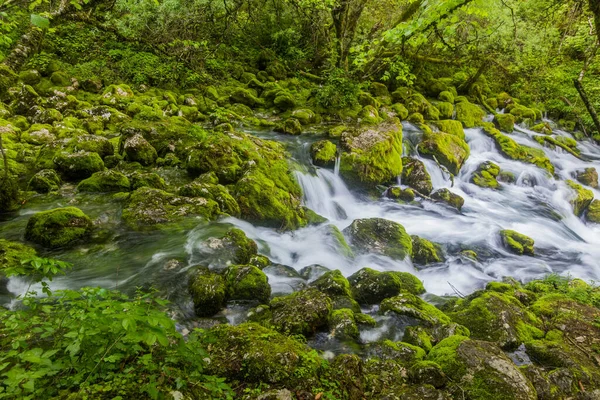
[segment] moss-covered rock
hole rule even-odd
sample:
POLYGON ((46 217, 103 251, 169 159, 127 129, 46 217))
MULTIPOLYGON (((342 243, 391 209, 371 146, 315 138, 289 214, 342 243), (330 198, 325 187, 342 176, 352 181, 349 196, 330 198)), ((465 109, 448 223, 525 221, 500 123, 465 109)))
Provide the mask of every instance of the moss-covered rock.
POLYGON ((79 151, 94 152, 99 154, 103 158, 110 156, 114 154, 114 147, 110 141, 106 138, 101 136, 93 135, 81 135, 74 138, 69 142, 68 147, 73 149, 75 152, 79 151))
POLYGON ((230 94, 230 99, 231 103, 240 103, 252 108, 256 108, 264 105, 264 101, 253 94, 250 90, 242 88, 237 88, 230 94))
POLYGON ((416 195, 414 190, 410 188, 403 189, 399 187, 391 187, 387 190, 386 195, 389 198, 394 199, 409 203, 415 200, 416 195))
POLYGON ((374 125, 378 124, 381 120, 378 110, 374 106, 370 105, 366 105, 360 112, 359 116, 361 123, 369 125, 374 125))
POLYGON ((51 248, 68 247, 87 237, 91 233, 92 225, 92 220, 79 209, 74 207, 65 207, 37 213, 30 217, 26 227, 25 238, 28 240, 46 247, 51 248))
POLYGON ((323 140, 312 143, 310 151, 312 161, 314 165, 326 167, 330 167, 334 165, 336 160, 337 152, 337 146, 329 140, 323 140))
POLYGON ((293 135, 300 135, 302 132, 302 126, 299 120, 295 118, 287 118, 287 119, 275 126, 274 130, 277 132, 293 135))
POLYGON ((494 139, 499 150, 506 156, 511 159, 528 163, 535 165, 543 169, 547 170, 550 174, 554 174, 554 167, 546 155, 542 150, 521 145, 499 131, 490 123, 483 123, 484 132, 494 139))
POLYGON ((551 135, 553 132, 551 127, 549 123, 545 122, 542 122, 531 127, 531 130, 535 132, 541 133, 547 135, 551 135))
POLYGON ((581 171, 576 172, 576 179, 584 185, 589 186, 593 188, 598 188, 598 174, 595 168, 591 167, 581 171))
POLYGON ((440 101, 452 103, 453 105, 454 101, 454 95, 449 91, 443 91, 439 93, 438 98, 440 101))
POLYGON ((277 297, 270 301, 270 305, 271 319, 270 323, 279 331, 289 334, 301 334, 307 336, 326 326, 332 311, 332 303, 328 296, 316 289, 310 288, 281 297, 277 297))
POLYGON ((508 133, 512 133, 514 130, 514 126, 516 122, 515 116, 511 114, 495 114, 493 123, 494 122, 500 131, 508 133))
POLYGON ((343 231, 346 236, 349 237, 351 244, 358 252, 365 252, 381 254, 391 258, 401 260, 406 257, 410 257, 412 253, 412 241, 410 237, 406 232, 403 226, 395 222, 379 218, 373 218, 369 219, 358 219, 352 222, 352 224, 343 231))
POLYGON ((454 193, 449 190, 444 188, 445 189, 440 189, 433 193, 432 192, 431 198, 436 201, 442 202, 460 211, 464 203, 464 199, 460 196, 454 193))
POLYGON ((214 172, 220 183, 224 185, 232 184, 229 191, 238 203, 242 217, 253 222, 280 228, 295 228, 307 224, 301 204, 301 190, 294 178, 287 161, 284 149, 281 144, 237 132, 225 133, 211 132, 191 150, 187 159, 187 171, 194 176, 210 172, 214 172))
POLYGON ((517 121, 518 122, 522 122, 526 120, 536 121, 538 119, 535 110, 522 105, 516 103, 512 103, 512 104, 506 108, 509 109, 510 114, 514 115, 517 121))
POLYGON ((394 342, 390 340, 384 340, 377 342, 371 343, 365 346, 365 352, 367 357, 372 358, 376 358, 383 361, 389 360, 393 360, 407 366, 423 360, 425 358, 426 354, 424 350, 408 343, 400 342, 394 342))
POLYGON ((402 173, 402 127, 398 119, 391 119, 375 127, 363 127, 357 130, 344 132, 342 139, 343 152, 341 158, 340 173, 347 180, 368 185, 374 185, 390 182, 402 173))
POLYGON ((274 99, 273 103, 280 111, 284 111, 294 109, 296 106, 296 99, 289 93, 281 91, 274 99))
POLYGON ((525 235, 524 235, 512 230, 501 230, 500 233, 503 245, 509 250, 514 253, 520 255, 524 255, 522 254, 533 256, 534 254, 534 240, 525 235))
POLYGON ((187 216, 200 216, 208 220, 215 219, 220 213, 218 204, 212 200, 201 198, 190 198, 178 196, 161 190, 145 187, 143 187, 132 192, 123 211, 122 216, 123 220, 131 229, 138 230, 152 230, 161 228, 168 224, 182 221, 187 216))
POLYGON ((594 199, 594 195, 592 191, 583 187, 575 182, 570 180, 565 181, 569 187, 574 191, 574 195, 570 202, 573 208, 574 215, 581 216, 594 199))
POLYGON ((224 272, 224 276, 227 288, 227 295, 230 300, 239 300, 256 301, 260 303, 264 303, 268 301, 271 294, 271 288, 268 282, 267 276, 257 267, 248 265, 234 265, 227 268, 224 272))
POLYGON ((9 174, 7 178, 3 175, 0 179, 0 213, 11 212, 16 210, 20 207, 19 198, 19 187, 17 179, 9 174))
POLYGON ((126 160, 134 162, 138 162, 144 166, 148 166, 153 165, 158 157, 157 151, 149 142, 145 140, 143 136, 139 134, 135 134, 124 141, 123 149, 124 149, 126 160))
POLYGON ((165 180, 156 173, 145 173, 136 171, 128 177, 131 184, 131 190, 136 190, 143 187, 147 187, 152 188, 164 190, 166 186, 165 180))
POLYGON ((231 379, 254 383, 281 384, 296 390, 305 389, 311 389, 318 380, 325 362, 316 352, 304 344, 298 341, 254 323, 245 323, 237 326, 225 325, 219 325, 209 330, 199 332, 200 341, 208 343, 207 349, 211 362, 207 364, 206 373, 231 379))
POLYGON ((405 120, 408 118, 409 114, 408 110, 406 108, 403 104, 399 103, 396 103, 391 106, 391 109, 395 112, 397 117, 401 120, 405 120))
POLYGON ((318 122, 319 119, 315 112, 309 109, 297 109, 292 112, 291 116, 296 119, 303 125, 307 125, 318 122))
POLYGON ((456 119, 464 124, 465 128, 472 128, 481 124, 482 120, 486 114, 484 110, 478 106, 467 101, 461 101, 456 104, 456 119))
POLYGON ((457 175, 465 160, 469 157, 470 151, 468 144, 464 140, 457 136, 442 132, 433 133, 428 127, 424 132, 422 141, 419 145, 419 150, 424 156, 436 159, 439 163, 447 168, 452 174, 457 175))
POLYGON ((93 174, 104 170, 104 164, 102 158, 96 153, 81 151, 76 153, 60 152, 53 160, 57 170, 61 173, 64 178, 68 180, 79 180, 87 178, 93 175, 93 174))
POLYGON ((218 203, 222 212, 234 216, 239 216, 241 212, 236 200, 231 195, 226 187, 218 184, 202 183, 198 180, 195 181, 180 188, 178 192, 180 196, 193 197, 201 197, 212 200, 218 203))
POLYGON ((595 200, 590 203, 586 215, 586 220, 593 223, 600 224, 600 200, 595 200))
POLYGON ((445 374, 451 378, 459 393, 464 392, 466 398, 477 399, 522 400, 534 400, 538 398, 532 385, 521 372, 503 352, 500 348, 488 342, 473 340, 459 336, 452 336, 437 344, 429 353, 428 360, 438 363, 445 374))
POLYGON ((409 377, 412 383, 431 385, 436 388, 440 388, 446 385, 448 379, 441 367, 437 363, 430 361, 419 361, 414 363, 409 370, 409 377))
POLYGON ((227 294, 227 289, 225 281, 221 275, 210 271, 205 267, 198 267, 190 279, 188 289, 192 297, 196 314, 201 317, 209 317, 214 315, 224 308, 227 294))
POLYGON ((236 228, 230 228, 225 235, 219 238, 213 238, 208 241, 208 245, 212 252, 219 254, 219 258, 224 259, 235 264, 243 265, 247 265, 253 257, 257 255, 257 245, 253 240, 248 238, 243 230, 236 228))
POLYGON ((440 310, 420 298, 414 294, 406 292, 407 293, 401 293, 396 296, 385 299, 381 302, 380 311, 383 314, 391 312, 397 315, 411 317, 421 321, 426 325, 431 326, 442 324, 450 324, 451 322, 450 318, 440 310))
POLYGON ((402 159, 403 169, 401 177, 401 182, 404 184, 409 186, 418 192, 425 195, 429 195, 433 189, 431 178, 425 167, 424 163, 420 160, 408 157, 403 157, 402 159))
POLYGON ((354 298, 361 304, 377 304, 387 298, 399 295, 401 293, 405 293, 420 294, 425 292, 424 288, 420 280, 409 273, 392 271, 381 272, 368 268, 363 268, 348 278, 354 298))
POLYGON ((359 337, 359 332, 354 313, 351 309, 344 308, 333 311, 329 320, 329 324, 330 336, 342 340, 357 340, 359 337))
POLYGON ((23 261, 33 258, 36 254, 36 250, 22 243, 9 241, 4 239, 0 239, 0 279, 2 279, 2 269, 7 268, 16 268, 21 266, 23 261))
POLYGON ((60 178, 54 170, 50 169, 44 169, 35 174, 29 181, 28 188, 39 193, 49 193, 47 192, 58 190, 60 186, 61 182, 60 178))
POLYGON ((310 283, 310 286, 315 288, 333 298, 337 296, 343 296, 352 297, 352 294, 349 281, 345 278, 339 270, 333 270, 325 273, 314 281, 310 283))
POLYGON ((426 265, 432 263, 441 262, 443 258, 441 247, 437 244, 433 243, 426 239, 421 238, 413 234, 412 239, 412 246, 413 250, 412 257, 413 262, 420 265, 426 265))
POLYGON ((519 300, 507 293, 502 293, 491 291, 485 291, 458 301, 447 313, 452 320, 467 327, 471 334, 472 338, 493 342, 506 350, 513 350, 523 343, 544 337, 544 333, 541 329, 541 321, 522 304, 519 300))
POLYGON ((76 188, 81 192, 126 192, 130 190, 130 180, 123 174, 113 170, 105 170, 107 171, 96 172, 90 177, 80 182, 76 188))
POLYGON ((488 162, 481 163, 471 178, 471 182, 480 187, 485 188, 489 188, 496 189, 500 186, 497 178, 500 172, 500 167, 496 164, 490 161, 486 161, 488 162))
POLYGON ((462 123, 460 121, 448 119, 449 120, 441 120, 430 123, 440 131, 446 133, 459 137, 461 139, 465 140, 465 135, 462 123))

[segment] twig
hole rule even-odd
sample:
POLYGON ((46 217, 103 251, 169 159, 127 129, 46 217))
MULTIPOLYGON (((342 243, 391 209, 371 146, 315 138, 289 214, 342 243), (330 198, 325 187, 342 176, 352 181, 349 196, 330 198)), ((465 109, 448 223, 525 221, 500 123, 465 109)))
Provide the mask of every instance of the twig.
POLYGON ((447 282, 449 285, 453 290, 457 296, 461 298, 465 298, 466 296, 461 293, 457 288, 448 281, 447 282))

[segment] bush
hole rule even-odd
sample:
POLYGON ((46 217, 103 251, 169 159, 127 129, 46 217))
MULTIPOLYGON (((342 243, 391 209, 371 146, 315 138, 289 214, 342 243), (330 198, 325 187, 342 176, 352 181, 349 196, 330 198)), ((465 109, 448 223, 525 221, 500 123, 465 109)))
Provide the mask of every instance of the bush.
POLYGON ((349 79, 345 75, 343 71, 338 69, 331 72, 323 86, 318 89, 315 98, 317 105, 326 109, 331 109, 336 110, 353 107, 353 106, 357 105, 357 101, 360 90, 360 85, 349 79))
POLYGON ((150 294, 137 294, 133 300, 122 294, 98 288, 85 288, 78 291, 68 290, 57 292, 45 299, 35 299, 33 293, 22 301, 28 307, 16 311, 0 310, 0 398, 40 399, 45 398, 147 398, 156 399, 176 390, 191 398, 232 398, 231 389, 220 379, 203 374, 205 353, 197 341, 191 340, 186 343, 176 330, 174 322, 162 310, 167 303, 150 294))

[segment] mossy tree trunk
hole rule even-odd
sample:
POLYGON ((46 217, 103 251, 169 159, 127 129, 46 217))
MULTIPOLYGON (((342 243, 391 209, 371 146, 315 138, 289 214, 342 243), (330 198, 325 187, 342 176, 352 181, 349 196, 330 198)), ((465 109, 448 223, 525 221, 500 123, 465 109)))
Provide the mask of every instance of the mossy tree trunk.
POLYGON ((334 25, 337 42, 336 44, 338 57, 337 62, 337 67, 348 71, 348 61, 349 51, 354 38, 358 22, 368 0, 340 0, 338 4, 332 8, 331 13, 334 25))

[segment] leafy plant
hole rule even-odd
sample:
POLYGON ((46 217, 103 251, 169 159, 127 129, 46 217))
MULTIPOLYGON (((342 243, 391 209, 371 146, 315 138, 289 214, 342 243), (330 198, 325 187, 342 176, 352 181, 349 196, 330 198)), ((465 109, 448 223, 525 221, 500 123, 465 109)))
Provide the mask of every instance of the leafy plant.
POLYGON ((357 100, 360 89, 360 85, 347 78, 343 70, 335 69, 329 75, 324 85, 321 86, 317 91, 315 98, 317 104, 323 108, 337 110, 351 107, 357 104, 357 100))
POLYGON ((47 298, 34 300, 37 306, 15 311, 0 311, 0 398, 42 399, 59 397, 88 398, 145 398, 158 399, 175 389, 194 398, 231 398, 231 388, 220 378, 203 375, 206 353, 198 342, 191 340, 187 344, 175 329, 175 324, 163 310, 167 302, 158 298, 152 293, 138 293, 132 300, 122 294, 98 288, 85 288, 78 291, 58 291, 47 298))

